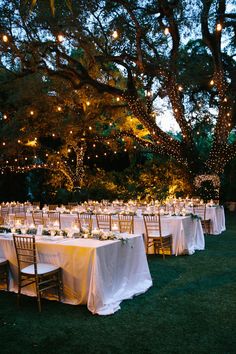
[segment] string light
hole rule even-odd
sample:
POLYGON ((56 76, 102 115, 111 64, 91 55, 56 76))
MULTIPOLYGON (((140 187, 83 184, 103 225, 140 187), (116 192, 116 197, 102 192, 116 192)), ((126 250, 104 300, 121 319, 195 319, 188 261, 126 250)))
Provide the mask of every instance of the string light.
POLYGON ((8 42, 8 36, 4 34, 2 37, 3 42, 6 43, 8 42))
POLYGON ((113 39, 117 39, 119 36, 118 31, 116 30, 114 30, 112 34, 113 39))
POLYGON ((167 35, 170 33, 169 28, 167 26, 164 30, 164 34, 167 35))
POLYGON ((217 31, 221 31, 222 29, 222 24, 221 23, 217 23, 216 28, 217 31))
POLYGON ((30 112, 31 117, 32 116, 34 115, 34 111, 32 109, 30 112))
POLYGON ((62 34, 58 34, 57 36, 57 40, 61 43, 65 40, 65 38, 62 34))

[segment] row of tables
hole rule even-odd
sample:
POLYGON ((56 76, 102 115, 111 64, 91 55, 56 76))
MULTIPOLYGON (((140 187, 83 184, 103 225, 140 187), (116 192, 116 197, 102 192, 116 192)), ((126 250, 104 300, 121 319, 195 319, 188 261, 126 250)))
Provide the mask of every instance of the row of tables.
MULTIPOLYGON (((93 314, 106 315, 116 312, 120 307, 121 301, 145 292, 153 285, 147 261, 143 239, 144 226, 142 216, 135 216, 134 225, 135 235, 126 235, 128 242, 122 242, 118 240, 109 240, 103 241, 91 239, 80 239, 36 236, 39 261, 54 264, 61 267, 63 271, 64 302, 75 305, 86 304, 88 308, 93 314)), ((205 246, 204 237, 200 220, 189 216, 177 216, 163 215, 162 220, 162 228, 170 231, 173 236, 173 255, 187 254, 191 255, 197 250, 204 250, 205 246)), ((1 234, 0 239, 0 257, 8 258, 11 268, 11 274, 10 291, 17 291, 17 263, 11 234, 1 234)), ((224 208, 219 207, 210 207, 208 211, 211 215, 213 222, 212 231, 219 233, 225 230, 224 208)), ((77 214, 62 214, 61 218, 62 228, 72 227, 77 214)), ((36 291, 30 287, 25 290, 25 294, 33 296, 36 291)))

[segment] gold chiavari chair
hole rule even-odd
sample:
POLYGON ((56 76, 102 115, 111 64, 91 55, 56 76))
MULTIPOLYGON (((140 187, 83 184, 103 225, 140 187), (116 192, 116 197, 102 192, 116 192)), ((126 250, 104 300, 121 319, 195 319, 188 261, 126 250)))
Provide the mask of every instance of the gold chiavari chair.
POLYGON ((92 228, 93 221, 92 218, 92 214, 90 213, 77 213, 77 219, 79 226, 80 230, 82 228, 86 228, 90 230, 91 232, 92 228))
POLYGON ((6 285, 6 289, 9 290, 9 264, 8 260, 4 258, 0 258, 0 281, 5 283, 6 285))
POLYGON ((206 204, 201 204, 194 206, 194 214, 198 215, 201 219, 202 229, 203 227, 203 232, 206 234, 210 234, 211 232, 211 220, 206 218, 206 204))
POLYGON ((26 217, 26 207, 21 205, 20 206, 16 206, 12 208, 12 211, 15 216, 20 217, 26 217))
POLYGON ((0 215, 0 226, 3 225, 4 225, 4 217, 0 215))
POLYGON ((8 219, 9 215, 9 207, 7 206, 1 206, 1 216, 3 217, 4 221, 4 222, 8 219))
POLYGON ((46 226, 46 222, 44 217, 43 216, 43 212, 41 211, 33 211, 32 213, 32 217, 34 225, 35 226, 41 225, 46 226))
POLYGON ((19 226, 18 227, 22 226, 26 224, 26 216, 14 216, 14 223, 15 227, 19 226))
POLYGON ((119 232, 123 233, 127 233, 132 234, 134 233, 134 215, 130 215, 118 214, 118 220, 119 228, 119 232))
POLYGON ((112 218, 111 214, 96 214, 97 227, 100 229, 104 230, 108 230, 111 231, 112 223, 112 218))
POLYGON ((57 228, 61 229, 61 221, 60 212, 49 212, 47 215, 47 224, 50 226, 59 227, 57 228))
POLYGON ((146 250, 148 254, 148 249, 153 246, 155 254, 161 252, 164 260, 166 251, 171 255, 172 253, 172 235, 168 233, 163 233, 162 231, 160 214, 156 215, 143 215, 144 222, 146 234, 146 250))
POLYGON ((61 301, 62 287, 62 283, 61 268, 57 266, 51 264, 45 263, 41 263, 37 262, 36 250, 35 235, 29 236, 13 235, 14 244, 16 252, 17 257, 18 269, 18 304, 19 304, 21 292, 21 289, 31 284, 35 284, 39 312, 41 312, 41 297, 42 293, 49 289, 56 288, 57 292, 58 300, 61 301))

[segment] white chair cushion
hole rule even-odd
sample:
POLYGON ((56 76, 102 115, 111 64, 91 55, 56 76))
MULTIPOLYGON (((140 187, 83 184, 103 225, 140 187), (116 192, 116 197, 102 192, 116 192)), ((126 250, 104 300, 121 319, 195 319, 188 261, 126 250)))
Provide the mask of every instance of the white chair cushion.
MULTIPOLYGON (((160 237, 160 233, 158 231, 154 231, 148 234, 149 237, 154 237, 152 238, 156 237, 160 237)), ((164 237, 168 237, 171 235, 168 233, 163 233, 162 235, 163 239, 164 237)))
POLYGON ((7 260, 8 259, 2 258, 0 258, 0 264, 6 262, 7 260))
MULTIPOLYGON (((59 269, 59 267, 51 264, 41 263, 37 263, 37 267, 38 275, 39 275, 50 272, 54 271, 58 269, 59 269)), ((34 264, 33 266, 33 264, 21 269, 21 272, 27 274, 35 274, 34 264)))

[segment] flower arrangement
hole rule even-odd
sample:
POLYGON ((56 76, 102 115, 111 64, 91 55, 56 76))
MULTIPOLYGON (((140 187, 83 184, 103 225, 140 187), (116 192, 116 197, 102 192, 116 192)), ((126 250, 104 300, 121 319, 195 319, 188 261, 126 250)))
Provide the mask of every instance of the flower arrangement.
POLYGON ((121 240, 123 244, 128 242, 128 238, 121 235, 112 231, 106 231, 99 229, 90 230, 86 228, 81 228, 80 233, 77 234, 76 237, 81 238, 94 239, 102 241, 109 240, 121 240))
POLYGON ((122 210, 124 211, 120 211, 119 214, 122 215, 126 215, 133 216, 137 215, 136 212, 127 210, 122 210))

